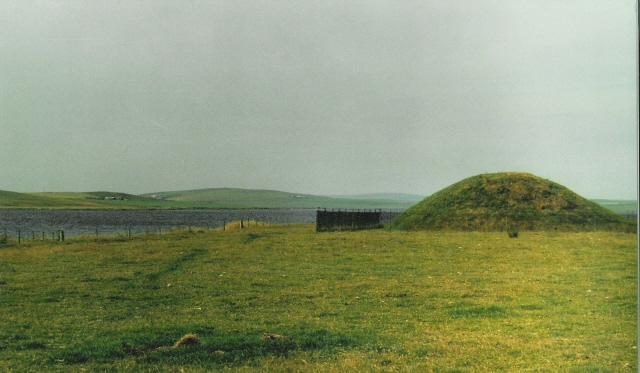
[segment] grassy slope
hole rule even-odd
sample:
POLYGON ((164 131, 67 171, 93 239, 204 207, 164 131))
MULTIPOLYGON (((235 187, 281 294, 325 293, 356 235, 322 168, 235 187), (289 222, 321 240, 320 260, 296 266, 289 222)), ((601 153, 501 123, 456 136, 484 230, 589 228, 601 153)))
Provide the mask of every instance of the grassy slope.
POLYGON ((620 215, 594 202, 585 199, 559 184, 525 173, 498 173, 477 175, 463 180, 435 193, 407 210, 393 221, 395 227, 407 229, 466 230, 548 230, 553 229, 570 230, 633 229, 635 225, 620 215))
POLYGON ((140 372, 155 371, 330 372, 363 371, 466 372, 527 372, 550 371, 577 372, 637 372, 636 235, 617 233, 524 233, 516 240, 499 233, 447 233, 386 231, 316 234, 312 226, 297 225, 222 231, 176 231, 160 235, 96 240, 78 238, 61 244, 49 243, 0 248, 0 371, 87 371, 140 372), (167 348, 187 333, 196 333, 202 344, 178 349, 167 348), (264 331, 292 337, 282 341, 260 341, 264 331))

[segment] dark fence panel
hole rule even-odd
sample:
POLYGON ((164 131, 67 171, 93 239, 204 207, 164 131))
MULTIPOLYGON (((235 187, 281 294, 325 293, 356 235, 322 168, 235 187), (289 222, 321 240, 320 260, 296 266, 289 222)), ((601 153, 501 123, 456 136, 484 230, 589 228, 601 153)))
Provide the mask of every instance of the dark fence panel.
POLYGON ((382 226, 381 219, 382 211, 378 210, 379 211, 335 211, 317 210, 316 217, 316 232, 339 230, 355 230, 381 228, 382 226))

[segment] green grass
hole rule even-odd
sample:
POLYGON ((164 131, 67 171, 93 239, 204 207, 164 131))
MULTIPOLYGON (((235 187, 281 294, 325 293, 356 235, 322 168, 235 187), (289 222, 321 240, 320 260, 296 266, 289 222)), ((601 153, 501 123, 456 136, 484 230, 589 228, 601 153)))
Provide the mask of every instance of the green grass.
POLYGON ((372 231, 315 233, 313 225, 257 226, 242 230, 229 223, 226 231, 197 229, 172 231, 159 235, 101 238, 79 237, 61 243, 26 242, 19 246, 10 238, 0 252, 0 371, 64 372, 77 371, 134 372, 178 371, 307 372, 387 371, 442 372, 630 372, 637 371, 636 235, 612 232, 557 233, 525 232, 511 240, 506 233, 372 231), (186 333, 196 333, 199 345, 171 348, 186 333), (282 340, 260 340, 265 331, 289 337, 282 340))

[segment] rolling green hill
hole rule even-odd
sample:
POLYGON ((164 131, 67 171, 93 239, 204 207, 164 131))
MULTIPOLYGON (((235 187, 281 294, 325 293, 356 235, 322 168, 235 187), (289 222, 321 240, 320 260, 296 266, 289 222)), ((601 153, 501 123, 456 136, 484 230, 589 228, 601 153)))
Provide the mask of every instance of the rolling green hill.
POLYGON ((369 200, 382 200, 401 201, 409 203, 416 203, 420 201, 426 197, 424 196, 401 193, 379 193, 375 194, 370 194, 348 195, 332 195, 327 197, 336 198, 348 199, 352 200, 354 199, 369 200))
POLYGON ((83 201, 83 200, 54 197, 44 194, 19 193, 7 191, 0 191, 0 208, 99 208, 101 205, 91 202, 83 201))
POLYGON ((635 224, 613 211, 580 196, 563 186, 527 173, 510 172, 478 175, 463 180, 435 193, 407 210, 392 221, 392 226, 402 229, 415 230, 465 230, 488 231, 513 230, 631 230, 635 229, 635 224))
POLYGON ((30 195, 60 199, 90 201, 119 200, 136 201, 144 201, 149 200, 149 198, 131 194, 117 192, 101 191, 95 192, 54 192, 32 193, 30 195))
POLYGON ((31 193, 20 193, 5 191, 0 191, 0 209, 135 209, 158 208, 181 208, 180 204, 173 203, 164 203, 161 201, 154 201, 146 197, 138 196, 124 193, 110 192, 53 192, 31 193))
POLYGON ((219 204, 234 208, 316 208, 321 207, 325 208, 376 209, 405 209, 414 204, 417 200, 406 199, 376 198, 380 195, 372 195, 373 198, 365 198, 357 197, 353 198, 343 197, 339 198, 278 191, 229 188, 213 188, 193 190, 164 192, 144 194, 143 196, 158 199, 169 202, 174 202, 208 204, 214 205, 219 204))
POLYGON ((182 191, 173 191, 135 195, 117 192, 102 191, 98 192, 52 192, 32 193, 0 192, 0 209, 156 209, 229 208, 233 209, 250 208, 331 208, 404 210, 417 201, 408 199, 376 198, 365 199, 360 197, 348 198, 338 198, 285 192, 269 190, 259 190, 223 188, 182 191))

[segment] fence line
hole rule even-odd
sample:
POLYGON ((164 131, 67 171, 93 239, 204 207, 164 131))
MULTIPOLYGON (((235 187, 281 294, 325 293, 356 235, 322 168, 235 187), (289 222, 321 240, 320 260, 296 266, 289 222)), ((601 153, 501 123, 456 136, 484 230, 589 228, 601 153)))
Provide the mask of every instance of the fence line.
MULTIPOLYGON (((252 218, 228 219, 223 219, 222 224, 218 225, 206 224, 202 227, 191 224, 178 225, 173 227, 159 226, 151 226, 135 228, 125 227, 114 229, 101 230, 101 227, 97 226, 91 230, 84 228, 84 233, 72 235, 77 237, 82 236, 107 237, 111 236, 124 235, 130 238, 138 234, 155 234, 160 235, 164 232, 168 232, 176 230, 192 230, 192 228, 204 229, 208 230, 221 228, 222 230, 226 230, 231 222, 238 222, 241 229, 260 226, 270 225, 303 224, 311 224, 315 222, 310 220, 300 222, 289 219, 283 219, 264 217, 250 217, 252 218)), ((30 230, 18 229, 8 230, 5 226, 0 233, 0 245, 6 244, 9 239, 16 240, 18 244, 27 241, 64 241, 67 235, 63 229, 30 230)))
MULTIPOLYGON (((158 225, 130 226, 115 227, 111 225, 87 225, 75 224, 77 228, 71 228, 55 229, 50 225, 40 228, 34 228, 27 225, 13 225, 9 222, 10 229, 5 226, 0 229, 0 246, 7 244, 8 240, 12 242, 63 241, 69 237, 84 236, 96 238, 121 235, 130 238, 140 234, 158 234, 177 229, 188 229, 197 226, 202 229, 218 229, 226 230, 231 222, 237 222, 242 225, 242 230, 247 227, 286 224, 317 224, 317 209, 316 215, 288 217, 250 214, 243 218, 232 216, 218 220, 214 219, 215 223, 206 223, 201 221, 197 223, 183 224, 171 226, 162 224, 158 225)), ((379 225, 384 225, 400 213, 396 211, 377 209, 373 210, 361 209, 338 209, 339 215, 344 213, 348 220, 342 225, 360 229, 366 227, 375 227, 379 225)), ((326 212, 330 214, 336 210, 326 212)))
POLYGON ((336 230, 356 230, 381 228, 392 219, 400 213, 398 212, 395 213, 390 211, 385 212, 381 209, 367 210, 354 209, 350 210, 346 209, 343 211, 342 209, 327 211, 327 209, 318 209, 316 212, 316 231, 320 232, 336 230))

